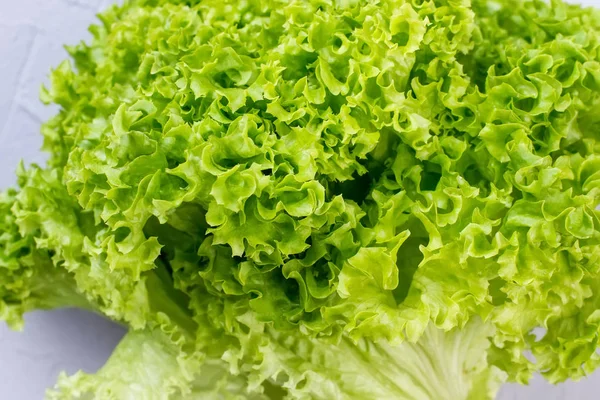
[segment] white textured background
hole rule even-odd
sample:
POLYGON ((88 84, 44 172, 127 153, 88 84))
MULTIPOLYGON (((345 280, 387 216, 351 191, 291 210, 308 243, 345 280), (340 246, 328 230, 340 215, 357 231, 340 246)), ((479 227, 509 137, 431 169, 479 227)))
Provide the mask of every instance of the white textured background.
MULTIPOLYGON (((42 163, 45 158, 38 150, 41 145, 40 124, 56 111, 50 107, 44 107, 38 100, 39 87, 46 79, 50 67, 55 66, 67 56, 62 44, 74 44, 89 37, 87 29, 97 12, 116 0, 0 0, 0 189, 14 184, 14 170, 19 160, 42 163)), ((45 388, 52 386, 61 370, 73 373, 80 369, 92 372, 102 365, 123 333, 122 329, 99 317, 76 310, 59 310, 48 312, 34 312, 28 315, 24 332, 12 332, 0 323, 0 399, 13 400, 42 400, 45 388)), ((600 372, 583 381, 552 386, 537 378, 528 388, 509 384, 502 389, 499 400, 594 400, 600 398, 600 372)), ((600 0, 578 0, 581 4, 600 6, 600 0)))

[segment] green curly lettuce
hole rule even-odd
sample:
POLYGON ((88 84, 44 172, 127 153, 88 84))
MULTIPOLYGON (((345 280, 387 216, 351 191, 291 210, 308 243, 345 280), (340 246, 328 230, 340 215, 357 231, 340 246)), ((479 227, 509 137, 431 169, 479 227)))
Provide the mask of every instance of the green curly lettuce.
POLYGON ((19 188, 0 197, 0 316, 15 324, 27 309, 81 304, 129 326, 132 330, 100 373, 61 378, 55 396, 90 398, 204 398, 367 399, 488 399, 504 379, 524 383, 537 371, 553 382, 584 377, 600 365, 600 270, 600 172, 600 11, 552 1, 490 0, 131 0, 102 12, 91 41, 68 48, 73 59, 57 66, 41 99, 60 106, 60 112, 43 126, 44 149, 51 154, 46 168, 34 166, 20 173, 19 188))
POLYGON ((222 337, 219 343, 212 343, 206 352, 190 351, 177 329, 165 324, 153 330, 132 331, 125 336, 105 365, 95 374, 77 373, 69 377, 63 374, 55 388, 47 393, 50 400, 72 399, 235 399, 272 400, 295 399, 405 399, 409 400, 430 399, 492 399, 504 377, 504 373, 486 363, 486 356, 492 327, 475 320, 463 329, 445 333, 430 326, 417 345, 407 342, 398 346, 362 340, 355 342, 347 338, 336 344, 308 338, 301 334, 283 334, 260 323, 247 314, 237 319, 237 323, 245 326, 249 329, 238 337, 242 346, 239 353, 234 353, 232 346, 222 337))
POLYGON ((92 305, 87 301, 86 297, 77 286, 73 277, 68 271, 53 264, 51 251, 36 247, 35 237, 20 230, 12 210, 16 202, 17 192, 9 190, 0 194, 0 283, 0 318, 13 328, 20 330, 23 326, 23 314, 28 311, 36 309, 49 309, 58 307, 75 306, 88 309, 93 309, 92 305))

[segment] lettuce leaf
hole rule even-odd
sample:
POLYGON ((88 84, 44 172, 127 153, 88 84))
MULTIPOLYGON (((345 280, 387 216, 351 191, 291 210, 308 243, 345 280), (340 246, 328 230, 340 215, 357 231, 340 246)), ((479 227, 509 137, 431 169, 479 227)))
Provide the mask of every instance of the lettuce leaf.
POLYGON ((265 400, 270 397, 260 394, 246 396, 244 377, 230 375, 222 360, 201 358, 198 354, 189 354, 184 351, 184 343, 178 335, 177 329, 165 324, 160 327, 129 332, 121 341, 105 365, 95 374, 87 374, 80 371, 71 376, 61 375, 55 388, 47 392, 47 398, 51 400, 68 399, 88 399, 92 398, 103 399, 184 399, 237 400, 245 399, 258 400, 265 400))
POLYGON ((37 248, 33 237, 20 232, 16 219, 11 210, 15 205, 17 193, 10 190, 0 194, 0 280, 2 284, 0 288, 0 318, 14 329, 23 329, 23 314, 34 309, 50 309, 58 307, 79 307, 89 309, 94 309, 92 305, 88 302, 85 295, 79 290, 72 275, 65 270, 54 265, 51 258, 51 254, 43 249, 37 248))
POLYGON ((242 363, 236 364, 232 346, 219 349, 212 342, 209 351, 213 353, 224 352, 224 358, 215 358, 203 352, 190 350, 183 337, 166 322, 159 328, 131 332, 126 335, 105 365, 95 374, 78 373, 69 377, 62 375, 56 387, 47 393, 50 400, 98 398, 107 399, 233 399, 277 400, 290 399, 375 399, 389 398, 410 400, 429 399, 493 399, 506 374, 488 365, 486 359, 493 327, 474 320, 462 329, 445 333, 433 327, 429 328, 417 344, 404 343, 398 346, 364 340, 356 342, 344 337, 339 343, 330 343, 291 333, 274 331, 246 315, 238 320, 250 329, 238 339, 243 353, 242 363))

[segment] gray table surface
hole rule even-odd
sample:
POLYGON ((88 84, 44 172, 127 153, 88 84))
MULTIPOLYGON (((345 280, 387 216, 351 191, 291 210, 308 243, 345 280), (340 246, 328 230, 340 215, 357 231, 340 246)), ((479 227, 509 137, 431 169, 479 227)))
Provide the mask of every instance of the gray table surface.
MULTIPOLYGON (((62 44, 73 44, 90 36, 86 29, 94 19, 94 15, 115 0, 0 0, 0 189, 14 184, 14 171, 18 161, 23 158, 26 162, 44 162, 45 156, 38 151, 41 144, 39 125, 57 110, 42 105, 37 99, 41 83, 46 82, 48 70, 66 57, 62 44)), ((124 332, 122 328, 97 316, 78 310, 57 310, 46 312, 34 312, 26 316, 26 324, 24 332, 13 332, 0 322, 0 399, 35 400, 43 398, 45 389, 53 385, 60 371, 75 372, 80 369, 91 373, 103 364, 124 332)), ((529 387, 506 385, 498 397, 502 400, 564 400, 568 399, 589 400, 600 398, 600 372, 582 381, 551 386, 541 379, 535 379, 529 387)), ((583 4, 600 6, 600 0, 578 0, 583 4)))

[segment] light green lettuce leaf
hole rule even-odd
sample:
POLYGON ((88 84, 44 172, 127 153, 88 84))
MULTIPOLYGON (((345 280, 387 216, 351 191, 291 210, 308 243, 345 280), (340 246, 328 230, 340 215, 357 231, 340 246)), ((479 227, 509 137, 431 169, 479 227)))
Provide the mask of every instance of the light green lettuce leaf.
POLYGON ((260 394, 247 394, 244 376, 234 376, 229 373, 225 362, 221 360, 203 358, 200 353, 187 353, 185 341, 177 329, 165 322, 157 328, 129 332, 120 342, 105 365, 96 374, 88 374, 80 371, 71 376, 61 375, 55 388, 47 392, 47 398, 51 400, 68 399, 145 400, 188 399, 227 400, 239 400, 243 399, 264 400, 273 398, 260 394))
POLYGON ((35 238, 31 235, 21 233, 15 217, 11 210, 14 206, 16 201, 16 192, 10 190, 0 194, 0 280, 2 284, 0 288, 0 318, 8 323, 12 328, 21 329, 23 325, 23 314, 28 311, 39 309, 49 309, 59 307, 79 307, 89 309, 94 309, 93 305, 87 301, 86 297, 77 286, 73 275, 52 263, 51 253, 43 249, 36 248, 35 238))

